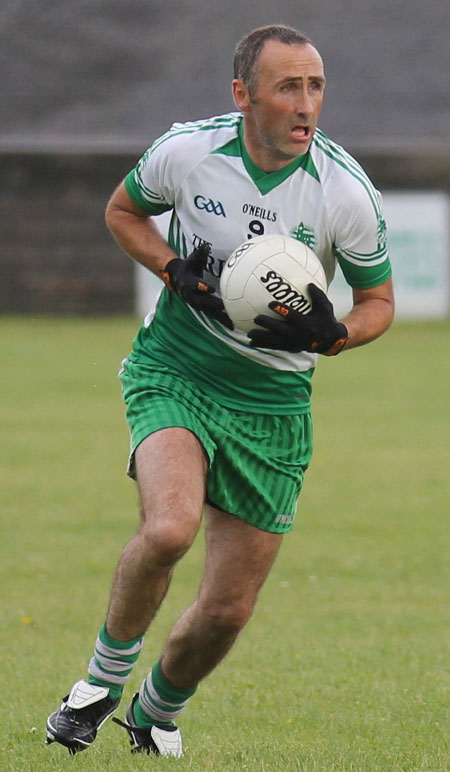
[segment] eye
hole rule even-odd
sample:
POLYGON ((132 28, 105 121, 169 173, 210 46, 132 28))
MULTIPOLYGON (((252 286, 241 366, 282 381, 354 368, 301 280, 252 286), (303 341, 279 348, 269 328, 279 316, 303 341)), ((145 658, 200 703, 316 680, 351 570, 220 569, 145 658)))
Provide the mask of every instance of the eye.
POLYGON ((296 85, 293 83, 286 83, 281 86, 281 91, 284 93, 288 93, 293 91, 296 89, 296 85))

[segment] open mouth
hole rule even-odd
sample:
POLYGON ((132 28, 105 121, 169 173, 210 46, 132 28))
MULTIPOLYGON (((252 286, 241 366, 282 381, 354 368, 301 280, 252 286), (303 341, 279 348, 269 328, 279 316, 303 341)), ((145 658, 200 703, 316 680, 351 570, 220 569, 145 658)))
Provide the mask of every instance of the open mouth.
POLYGON ((295 125, 291 130, 292 135, 294 139, 300 141, 304 141, 309 139, 311 134, 309 126, 295 125))

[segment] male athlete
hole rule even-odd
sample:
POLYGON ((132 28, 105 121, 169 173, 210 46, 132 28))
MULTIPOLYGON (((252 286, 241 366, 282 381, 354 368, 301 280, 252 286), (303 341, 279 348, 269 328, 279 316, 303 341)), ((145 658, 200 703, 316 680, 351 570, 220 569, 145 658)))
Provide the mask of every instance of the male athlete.
POLYGON ((170 756, 183 755, 177 719, 201 681, 223 659, 251 615, 260 589, 272 566, 284 534, 292 529, 298 498, 311 453, 310 380, 319 354, 331 356, 371 341, 388 329, 393 317, 393 299, 380 196, 356 161, 317 128, 325 84, 323 61, 312 43, 292 28, 270 25, 247 34, 236 47, 232 90, 238 112, 174 126, 154 143, 115 191, 107 207, 106 221, 117 242, 130 256, 164 279, 166 284, 137 335, 130 356, 122 363, 121 380, 132 441, 129 474, 137 480, 141 501, 141 525, 121 555, 111 593, 106 619, 100 630, 85 680, 79 680, 47 722, 47 742, 61 742, 73 754, 90 746, 102 724, 115 710, 142 646, 143 638, 167 591, 174 566, 193 543, 205 510, 207 552, 206 565, 198 596, 173 627, 159 657, 126 711, 125 721, 115 720, 127 729, 135 750, 170 756), (258 317, 248 336, 233 328, 217 292, 220 273, 227 256, 245 239, 262 234, 288 234, 310 245, 321 260, 330 283, 338 263, 353 291, 353 309, 338 322, 325 295, 313 287, 313 309, 307 317, 278 303, 278 318, 258 317), (153 217, 170 210, 172 214, 167 244, 154 224, 153 217))

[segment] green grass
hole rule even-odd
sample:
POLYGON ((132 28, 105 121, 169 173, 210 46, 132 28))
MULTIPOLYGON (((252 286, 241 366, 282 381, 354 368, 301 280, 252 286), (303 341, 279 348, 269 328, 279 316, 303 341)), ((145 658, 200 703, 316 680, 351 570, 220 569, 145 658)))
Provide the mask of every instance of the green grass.
MULTIPOLYGON (((0 323, 2 378, 0 465, 2 526, 0 577, 3 599, 0 620, 2 661, 0 769, 5 772, 61 770, 189 770, 227 772, 246 770, 325 772, 442 772, 449 770, 449 492, 449 322, 396 324, 389 334, 372 345, 330 360, 323 358, 314 379, 315 455, 307 477, 294 532, 287 538, 252 619, 232 653, 198 691, 181 721, 187 753, 182 760, 130 756, 124 731, 108 722, 92 749, 71 759, 62 747, 43 745, 45 719, 76 678, 83 676, 105 608, 112 573, 121 547, 137 525, 135 488, 124 473, 129 443, 116 373, 122 356, 127 353, 138 322, 130 317, 105 320, 1 318, 0 323)), ((203 558, 203 540, 201 536, 177 569, 171 590, 156 620, 126 694, 128 699, 159 652, 172 621, 196 594, 203 558)))

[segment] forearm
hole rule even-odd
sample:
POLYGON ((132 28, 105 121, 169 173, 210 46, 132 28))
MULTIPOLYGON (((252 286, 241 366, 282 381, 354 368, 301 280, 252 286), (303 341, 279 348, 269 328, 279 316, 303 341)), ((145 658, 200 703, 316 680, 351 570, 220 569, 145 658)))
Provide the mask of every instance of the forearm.
POLYGON ((354 292, 354 304, 352 310, 341 320, 348 330, 349 338, 344 348, 348 349, 360 346, 370 342, 384 333, 390 326, 394 317, 394 300, 390 281, 381 287, 366 291, 354 292))

